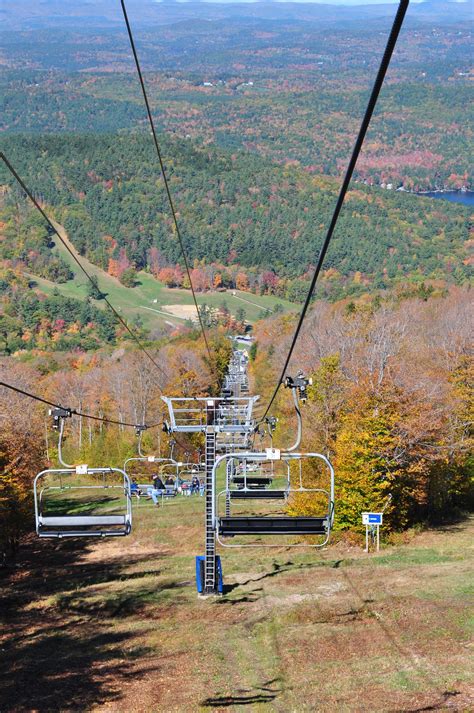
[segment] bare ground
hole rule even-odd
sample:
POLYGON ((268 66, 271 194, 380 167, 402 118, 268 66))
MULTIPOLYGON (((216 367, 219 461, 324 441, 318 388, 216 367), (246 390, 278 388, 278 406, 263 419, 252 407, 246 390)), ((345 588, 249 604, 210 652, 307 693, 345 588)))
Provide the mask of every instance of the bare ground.
POLYGON ((221 552, 227 589, 222 598, 199 599, 195 593, 193 556, 202 550, 202 498, 182 499, 157 510, 140 504, 135 511, 135 531, 129 538, 104 542, 48 542, 28 539, 16 564, 3 576, 0 600, 1 632, 0 711, 277 711, 408 712, 474 710, 472 651, 472 537, 474 521, 416 536, 410 544, 367 556, 358 548, 338 544, 323 551, 271 550, 226 550, 221 552))

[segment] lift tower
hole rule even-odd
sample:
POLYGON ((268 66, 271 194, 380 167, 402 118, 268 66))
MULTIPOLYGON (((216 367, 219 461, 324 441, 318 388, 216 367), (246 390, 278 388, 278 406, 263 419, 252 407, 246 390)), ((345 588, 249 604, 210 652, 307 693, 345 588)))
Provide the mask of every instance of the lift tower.
POLYGON ((241 352, 233 352, 223 389, 223 396, 217 397, 175 398, 161 397, 168 407, 169 419, 164 426, 169 433, 205 433, 205 563, 203 595, 217 594, 218 577, 217 572, 216 543, 216 530, 213 509, 214 491, 213 472, 217 454, 248 448, 250 437, 254 430, 253 408, 259 396, 240 396, 242 386, 248 390, 247 363, 245 355, 241 352))

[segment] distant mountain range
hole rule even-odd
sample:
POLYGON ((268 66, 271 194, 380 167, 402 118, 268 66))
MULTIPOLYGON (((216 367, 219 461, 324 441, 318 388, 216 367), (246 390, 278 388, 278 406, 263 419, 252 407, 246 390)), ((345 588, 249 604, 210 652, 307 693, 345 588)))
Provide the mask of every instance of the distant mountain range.
MULTIPOLYGON (((365 4, 357 0, 336 0, 329 4, 313 2, 255 2, 233 3, 223 0, 215 2, 185 2, 173 0, 129 0, 127 6, 136 26, 155 24, 169 24, 177 21, 197 18, 211 20, 219 20, 235 17, 248 17, 266 19, 292 19, 310 21, 326 20, 334 23, 393 15, 395 2, 378 4, 377 0, 366 0, 365 4)), ((78 0, 73 3, 65 3, 61 0, 3 0, 0 15, 4 31, 24 31, 37 29, 82 27, 86 29, 113 27, 123 22, 119 4, 116 0, 78 0)), ((469 19, 472 15, 471 2, 448 2, 444 0, 428 0, 411 4, 408 17, 416 20, 452 24, 469 19)))

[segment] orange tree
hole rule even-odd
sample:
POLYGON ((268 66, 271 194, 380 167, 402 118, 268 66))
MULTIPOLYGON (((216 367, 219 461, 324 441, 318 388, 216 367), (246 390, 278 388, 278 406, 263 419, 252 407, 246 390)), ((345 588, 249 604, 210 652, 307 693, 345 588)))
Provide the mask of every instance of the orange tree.
POLYGON ((45 466, 45 455, 40 422, 34 411, 23 409, 23 413, 5 410, 0 435, 0 561, 15 553, 22 535, 33 527, 32 483, 35 474, 45 466))

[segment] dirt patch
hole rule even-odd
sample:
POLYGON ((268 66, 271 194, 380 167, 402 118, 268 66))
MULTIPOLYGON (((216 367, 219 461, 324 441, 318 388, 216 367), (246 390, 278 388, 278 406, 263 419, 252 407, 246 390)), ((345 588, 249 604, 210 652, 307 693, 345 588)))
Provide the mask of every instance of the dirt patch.
POLYGON ((335 583, 316 586, 311 593, 302 594, 296 593, 281 597, 270 596, 265 598, 265 604, 268 606, 289 606, 305 602, 322 598, 332 597, 345 588, 342 582, 335 582, 335 583))
POLYGON ((184 304, 176 304, 172 305, 163 305, 162 308, 163 311, 168 313, 179 318, 186 319, 197 320, 197 313, 196 309, 194 305, 184 304))

